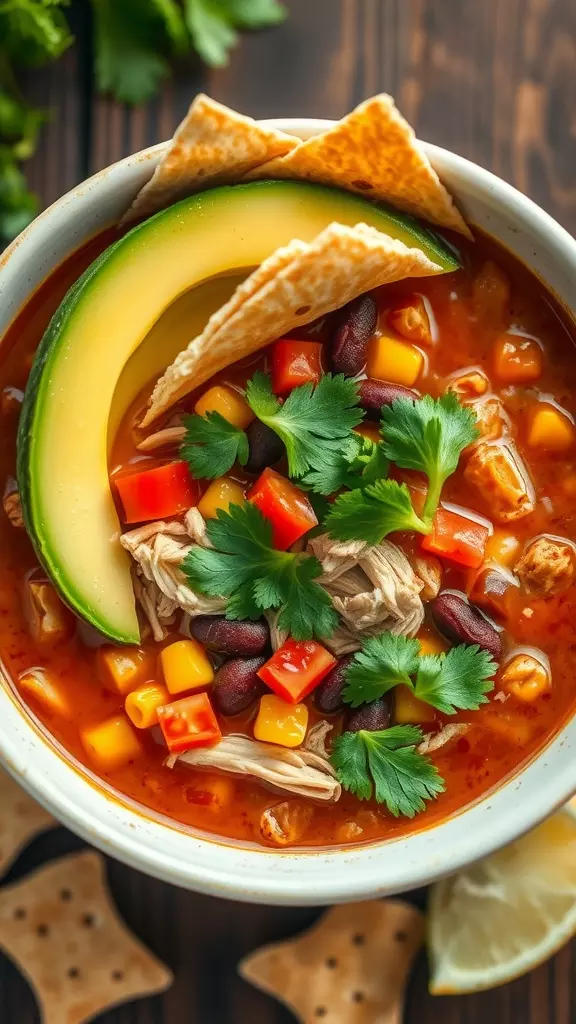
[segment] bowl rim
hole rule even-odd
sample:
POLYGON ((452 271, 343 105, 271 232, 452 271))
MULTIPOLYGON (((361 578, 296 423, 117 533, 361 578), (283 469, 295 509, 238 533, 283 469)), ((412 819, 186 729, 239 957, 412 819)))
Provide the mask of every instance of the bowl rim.
MULTIPOLYGON (((416 888, 456 871, 522 835, 571 797, 576 789, 576 760, 570 750, 576 740, 576 721, 573 717, 523 768, 479 800, 438 823, 404 837, 339 849, 314 848, 283 852, 229 843, 216 837, 207 838, 151 818, 94 783, 36 725, 9 685, 0 686, 0 760, 17 781, 38 801, 86 841, 135 868, 167 882, 208 894, 242 901, 294 905, 316 905, 372 898, 416 888)), ((576 269, 576 242, 554 219, 523 194, 482 167, 437 146, 424 144, 434 166, 444 175, 463 180, 477 191, 493 193, 536 233, 550 236, 556 253, 576 269)), ((38 226, 54 231, 59 218, 72 216, 70 208, 89 190, 115 188, 125 172, 146 161, 150 167, 169 144, 162 143, 131 155, 104 169, 71 190, 40 215, 6 251, 0 262, 0 289, 13 255, 17 264, 34 250, 38 226)), ((335 122, 311 118, 281 118, 260 122, 303 137, 317 133, 335 122)), ((2 665, 0 670, 5 682, 10 676, 2 665)))

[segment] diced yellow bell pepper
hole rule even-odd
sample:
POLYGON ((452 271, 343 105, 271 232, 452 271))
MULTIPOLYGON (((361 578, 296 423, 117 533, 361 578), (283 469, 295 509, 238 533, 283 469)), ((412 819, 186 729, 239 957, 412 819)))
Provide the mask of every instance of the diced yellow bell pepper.
POLYGON ((533 416, 529 427, 527 440, 530 447, 543 449, 553 452, 563 452, 572 447, 576 441, 576 428, 569 418, 553 406, 543 404, 536 411, 533 416))
POLYGON ((445 652, 447 648, 447 644, 438 636, 431 634, 421 637, 417 637, 420 647, 420 655, 433 654, 439 654, 445 652))
POLYGON ((434 722, 435 718, 435 713, 432 706, 418 699, 412 692, 408 686, 400 685, 394 688, 394 712, 393 716, 395 724, 417 724, 434 722))
POLYGON ((226 809, 232 804, 235 794, 236 788, 233 780, 228 776, 218 776, 206 777, 186 789, 186 798, 189 803, 205 807, 213 813, 218 813, 226 809))
POLYGON ((368 377, 410 387, 414 385, 422 369, 424 359, 423 355, 418 349, 411 345, 393 338, 383 336, 372 339, 368 346, 367 369, 368 377))
POLYGON ((260 700, 259 710, 254 726, 254 735, 257 740, 276 744, 292 748, 302 744, 306 735, 308 720, 308 709, 305 704, 290 704, 274 694, 263 696, 260 700))
POLYGON ((355 432, 372 441, 375 443, 379 443, 381 439, 379 424, 366 421, 362 423, 354 429, 355 432))
POLYGON ((153 681, 150 681, 127 695, 125 703, 125 711, 133 725, 137 728, 142 729, 150 728, 158 723, 157 709, 170 702, 170 696, 167 688, 153 681))
POLYGON ((105 645, 98 649, 96 657, 100 676, 105 686, 124 697, 143 682, 154 677, 156 666, 156 656, 150 652, 137 647, 117 647, 110 645, 105 645))
POLYGON ((212 683, 214 676, 213 666, 207 655, 203 646, 193 638, 175 642, 161 650, 160 659, 165 682, 170 695, 179 694, 185 691, 196 691, 212 683))
POLYGON ((485 562, 494 561, 504 566, 509 566, 516 563, 520 555, 522 545, 520 539, 516 536, 503 529, 495 528, 493 532, 487 539, 485 551, 485 562))
POLYGON ((210 412, 217 412, 225 419, 233 425, 244 430, 251 423, 255 416, 252 410, 242 395, 234 389, 225 385, 218 385, 208 389, 197 401, 194 408, 196 413, 203 416, 210 412))
POLYGON ((119 714, 108 719, 96 726, 82 731, 80 737, 87 754, 91 760, 101 769, 105 771, 113 771, 140 757, 143 751, 139 741, 127 718, 124 714, 119 714))
POLYGON ((72 713, 71 704, 58 679, 54 677, 49 670, 41 668, 34 668, 26 671, 18 678, 19 688, 27 698, 32 698, 46 711, 60 715, 67 718, 71 717, 72 713))
POLYGON ((218 510, 228 511, 230 504, 242 505, 245 501, 245 491, 242 485, 228 477, 221 477, 212 481, 200 500, 197 507, 204 519, 217 518, 218 510))

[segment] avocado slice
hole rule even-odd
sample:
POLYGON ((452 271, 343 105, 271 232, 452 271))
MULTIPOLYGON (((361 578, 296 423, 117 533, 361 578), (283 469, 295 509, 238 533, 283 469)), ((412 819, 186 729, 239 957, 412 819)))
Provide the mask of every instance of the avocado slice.
MULTIPOLYGON (((458 269, 459 261, 446 242, 411 218, 338 190, 298 182, 258 182, 214 189, 184 200, 141 224, 104 252, 73 286, 55 314, 38 349, 25 394, 18 435, 18 480, 27 530, 48 573, 71 608, 111 640, 120 643, 138 643, 139 632, 128 557, 119 542, 120 527, 109 484, 107 458, 108 423, 116 386, 128 362, 166 309, 189 289, 220 275, 245 273, 293 238, 309 241, 334 220, 350 226, 363 221, 411 246, 417 246, 447 271, 458 269)), ((146 382, 148 360, 137 361, 133 382, 123 380, 125 409, 146 382)), ((113 416, 118 423, 118 405, 113 416)))

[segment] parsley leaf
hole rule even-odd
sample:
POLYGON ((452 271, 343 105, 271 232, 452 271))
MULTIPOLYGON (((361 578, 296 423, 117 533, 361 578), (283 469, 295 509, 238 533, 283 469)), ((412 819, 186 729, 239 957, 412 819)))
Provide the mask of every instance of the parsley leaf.
POLYGON ((363 489, 356 489, 339 496, 333 504, 324 524, 330 536, 340 540, 361 539, 372 545, 379 544, 384 537, 390 533, 398 531, 415 531, 423 533, 429 532, 429 526, 415 513, 407 486, 391 479, 377 481, 363 489))
POLYGON ((346 684, 343 691, 343 699, 353 707, 357 707, 363 703, 379 699, 389 690, 399 683, 412 686, 410 678, 418 669, 420 644, 418 640, 394 635, 388 632, 369 639, 365 642, 361 651, 356 654, 346 673, 346 684))
POLYGON ((424 472, 428 478, 429 486, 422 517, 426 521, 431 521, 439 502, 441 490, 445 480, 456 470, 461 452, 479 436, 474 411, 460 404, 456 396, 450 391, 437 399, 425 394, 421 399, 400 398, 382 410, 382 430, 385 455, 402 468, 424 472))
POLYGON ((324 375, 316 386, 306 384, 294 389, 282 405, 272 391, 270 377, 260 372, 254 375, 246 386, 246 399, 256 416, 279 435, 286 448, 290 476, 294 478, 302 477, 311 470, 322 472, 328 460, 333 464, 337 456, 353 457, 357 449, 351 430, 363 419, 363 412, 358 406, 358 383, 341 375, 324 375))
POLYGON ((317 559, 307 554, 277 551, 272 545, 272 527, 257 507, 248 502, 243 505, 230 505, 228 512, 218 510, 218 518, 207 522, 207 535, 215 549, 193 548, 184 559, 182 570, 193 588, 206 595, 228 598, 227 617, 231 619, 256 619, 266 610, 281 608, 278 627, 287 629, 295 639, 300 640, 331 635, 337 625, 338 618, 327 592, 314 581, 323 571, 317 559))
POLYGON ((413 726, 395 726, 385 730, 374 731, 345 732, 335 740, 330 760, 343 787, 363 799, 370 799, 374 792, 377 803, 384 803, 394 816, 402 815, 410 817, 425 809, 425 802, 438 796, 446 787, 436 768, 426 756, 419 754, 416 748, 423 738, 422 730, 413 726))
POLYGON ((184 417, 186 434, 180 450, 181 457, 187 461, 195 478, 207 478, 211 479, 225 475, 237 460, 242 466, 247 463, 249 452, 248 438, 245 432, 228 421, 214 410, 205 416, 195 415, 184 417))
POLYGON ((477 710, 481 704, 488 702, 485 694, 494 689, 493 679, 497 666, 489 653, 475 645, 462 644, 449 650, 446 654, 434 655, 425 655, 421 657, 414 687, 415 696, 448 715, 454 714, 457 709, 468 710, 477 710))

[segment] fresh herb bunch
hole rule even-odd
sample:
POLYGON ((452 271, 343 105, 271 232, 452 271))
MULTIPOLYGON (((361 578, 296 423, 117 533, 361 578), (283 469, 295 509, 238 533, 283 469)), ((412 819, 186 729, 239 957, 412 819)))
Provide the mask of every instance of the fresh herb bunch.
MULTIPOLYGON (((288 12, 278 0, 84 0, 90 5, 94 21, 95 54, 94 59, 97 88, 113 93, 116 99, 129 103, 142 103, 154 95, 162 79, 169 74, 171 59, 183 57, 195 50, 209 66, 220 67, 227 63, 229 51, 237 43, 239 31, 269 27, 282 21, 288 12)), ((39 128, 45 119, 44 113, 29 106, 19 88, 16 75, 17 69, 37 66, 58 58, 74 42, 66 16, 69 0, 0 0, 0 246, 12 240, 37 213, 37 199, 28 189, 20 166, 35 150, 39 128)))
POLYGON ((243 506, 231 505, 228 511, 218 510, 218 518, 207 521, 207 535, 215 549, 192 548, 183 562, 182 569, 193 588, 206 595, 228 598, 226 614, 229 619, 258 619, 267 610, 280 610, 278 625, 298 640, 329 636, 337 626, 338 618, 327 592, 314 581, 322 574, 322 568, 317 559, 307 554, 278 551, 272 545, 272 525, 252 503, 246 502, 243 506))

